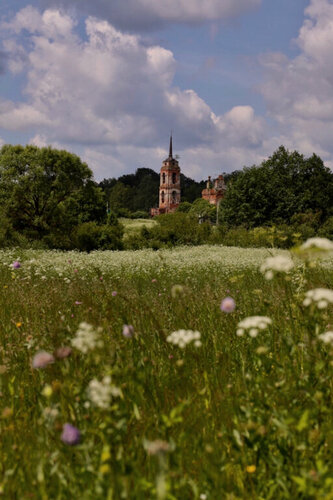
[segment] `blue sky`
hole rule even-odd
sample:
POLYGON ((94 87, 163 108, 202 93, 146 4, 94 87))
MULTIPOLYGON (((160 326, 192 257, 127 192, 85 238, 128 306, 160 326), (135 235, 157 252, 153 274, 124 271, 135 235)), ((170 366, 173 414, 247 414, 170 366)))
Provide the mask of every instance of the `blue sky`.
POLYGON ((0 6, 0 143, 30 143, 64 148, 79 154, 93 170, 97 180, 130 172, 143 165, 158 170, 167 151, 169 130, 173 129, 175 150, 180 156, 183 173, 198 179, 257 163, 270 156, 280 144, 308 155, 315 153, 322 157, 327 166, 333 167, 333 147, 331 137, 333 121, 333 68, 330 63, 333 44, 333 0, 174 0, 94 0, 2 0, 0 6))

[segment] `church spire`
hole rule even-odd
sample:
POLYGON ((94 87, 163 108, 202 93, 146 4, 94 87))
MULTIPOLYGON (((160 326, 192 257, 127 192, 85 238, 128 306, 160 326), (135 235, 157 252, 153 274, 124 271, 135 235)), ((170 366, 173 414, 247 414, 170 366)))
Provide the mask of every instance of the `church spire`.
POLYGON ((172 142, 172 134, 171 132, 170 138, 169 153, 169 158, 172 159, 173 157, 172 142))

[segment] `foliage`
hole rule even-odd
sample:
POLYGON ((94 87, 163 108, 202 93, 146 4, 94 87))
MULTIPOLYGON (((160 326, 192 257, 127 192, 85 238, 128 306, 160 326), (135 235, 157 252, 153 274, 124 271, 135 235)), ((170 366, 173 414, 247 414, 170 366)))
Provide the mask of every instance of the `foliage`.
POLYGON ((314 288, 333 288, 332 260, 325 264, 295 261, 296 267, 287 275, 278 275, 268 282, 258 270, 263 260, 275 251, 219 248, 206 246, 159 251, 69 253, 13 250, 0 252, 1 389, 0 416, 2 468, 1 488, 4 498, 70 498, 97 499, 117 498, 201 499, 218 500, 222 498, 282 500, 288 498, 310 499, 333 498, 332 457, 332 348, 321 341, 319 335, 327 330, 332 310, 302 305, 306 292, 314 288), (253 315, 270 317, 271 325, 254 337, 236 335, 238 323, 253 315), (202 346, 173 347, 167 340, 170 333, 183 330, 200 331, 202 346), (42 368, 33 368, 36 353, 42 350, 49 353, 49 362, 42 368), (227 295, 234 298, 237 307, 230 313, 221 312, 220 303, 227 295), (63 434, 66 423, 79 431, 72 436, 63 434), (93 387, 110 387, 103 398, 93 387), (13 269, 12 263, 19 258, 21 268, 13 269), (81 350, 86 337, 90 349, 81 350))
POLYGON ((189 213, 195 215, 200 222, 204 221, 208 221, 215 222, 216 220, 216 206, 211 204, 206 200, 202 198, 199 198, 194 201, 190 210, 189 213))
POLYGON ((99 225, 95 222, 91 221, 78 225, 75 231, 73 239, 74 241, 74 247, 82 251, 90 252, 97 249, 106 250, 121 250, 123 247, 122 239, 123 235, 123 228, 119 223, 113 224, 99 225))
POLYGON ((5 215, 14 229, 22 233, 30 239, 40 239, 52 233, 60 230, 64 233, 69 234, 72 228, 77 224, 78 210, 73 210, 73 205, 82 208, 82 204, 86 203, 86 196, 80 198, 82 191, 86 194, 93 189, 89 182, 92 176, 90 169, 74 154, 50 148, 40 148, 31 145, 25 146, 18 146, 4 145, 0 151, 0 205, 5 215))
POLYGON ((178 212, 189 213, 192 207, 192 204, 186 201, 184 201, 180 203, 176 210, 178 212))
POLYGON ((333 216, 330 216, 320 228, 318 232, 319 236, 325 237, 331 239, 333 239, 333 216))
MULTIPOLYGON (((110 203, 111 209, 117 212, 119 216, 130 217, 133 212, 143 212, 147 215, 151 208, 158 205, 158 197, 160 181, 160 177, 158 173, 151 169, 147 168, 138 168, 134 174, 129 174, 123 175, 117 179, 104 179, 99 185, 105 194, 106 198, 110 203)), ((198 182, 181 174, 181 188, 182 192, 181 196, 183 201, 192 202, 197 198, 201 196, 201 192, 204 186, 204 182, 198 182)))
POLYGON ((311 212, 319 214, 321 223, 332 214, 333 200, 333 174, 330 169, 325 167, 321 159, 315 155, 306 159, 296 151, 290 153, 282 145, 270 158, 257 167, 246 168, 229 183, 225 199, 221 203, 219 220, 229 226, 238 226, 253 227, 273 223, 290 223, 295 214, 311 212))
POLYGON ((263 247, 288 249, 306 239, 316 235, 312 227, 307 225, 293 226, 286 225, 271 226, 269 227, 257 227, 252 229, 248 229, 241 226, 233 228, 228 228, 224 226, 218 226, 212 238, 212 242, 219 243, 229 246, 237 246, 245 248, 258 248, 263 247))
MULTIPOLYGON (((180 212, 176 212, 176 213, 164 214, 157 217, 156 220, 157 224, 150 229, 144 227, 141 231, 141 239, 137 242, 144 247, 150 246, 153 248, 160 248, 165 246, 184 245, 197 245, 208 241, 211 231, 211 226, 207 223, 199 224, 196 216, 192 214, 188 214, 180 212)), ((135 248, 132 241, 127 244, 133 245, 129 248, 135 248)))

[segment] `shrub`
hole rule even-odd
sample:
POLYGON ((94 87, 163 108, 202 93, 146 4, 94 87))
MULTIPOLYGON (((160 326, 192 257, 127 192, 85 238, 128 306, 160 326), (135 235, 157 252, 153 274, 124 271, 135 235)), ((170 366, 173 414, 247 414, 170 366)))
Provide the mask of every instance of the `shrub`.
POLYGON ((94 222, 87 222, 78 226, 75 231, 73 241, 75 247, 82 251, 91 252, 89 251, 100 249, 107 250, 119 250, 123 248, 123 244, 122 240, 123 234, 123 227, 119 224, 113 226, 107 225, 98 225, 94 222))

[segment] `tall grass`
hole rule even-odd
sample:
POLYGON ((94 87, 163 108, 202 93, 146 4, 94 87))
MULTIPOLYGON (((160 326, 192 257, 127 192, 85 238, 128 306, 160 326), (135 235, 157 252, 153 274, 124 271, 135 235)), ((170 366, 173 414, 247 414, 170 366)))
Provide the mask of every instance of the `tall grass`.
POLYGON ((290 273, 278 275, 268 282, 259 271, 260 263, 270 254, 264 250, 247 250, 200 247, 158 252, 98 252, 88 255, 54 252, 1 252, 0 277, 0 391, 1 466, 0 490, 5 498, 14 499, 223 499, 333 498, 332 454, 333 444, 332 399, 332 347, 321 342, 319 335, 332 329, 332 307, 303 306, 306 291, 317 288, 333 289, 333 263, 304 265, 300 261, 290 273), (254 337, 236 335, 238 322, 253 315, 268 316, 273 323, 254 337), (99 380, 111 376, 109 402, 103 409, 94 403, 88 388, 93 379, 99 380), (84 354, 71 343, 83 321, 93 326, 96 346, 84 354), (183 349, 166 341, 169 334, 180 329, 200 331, 202 346, 196 347, 191 342, 183 349), (52 353, 64 346, 73 348, 70 357, 59 356, 44 368, 33 368, 34 356, 41 351, 52 353), (67 422, 81 433, 71 446, 61 432, 67 422), (227 295, 235 299, 236 309, 229 313, 221 311, 220 303, 227 295), (19 260, 21 267, 13 270, 13 260, 19 260), (124 330, 123 325, 132 325, 134 330, 124 330))

